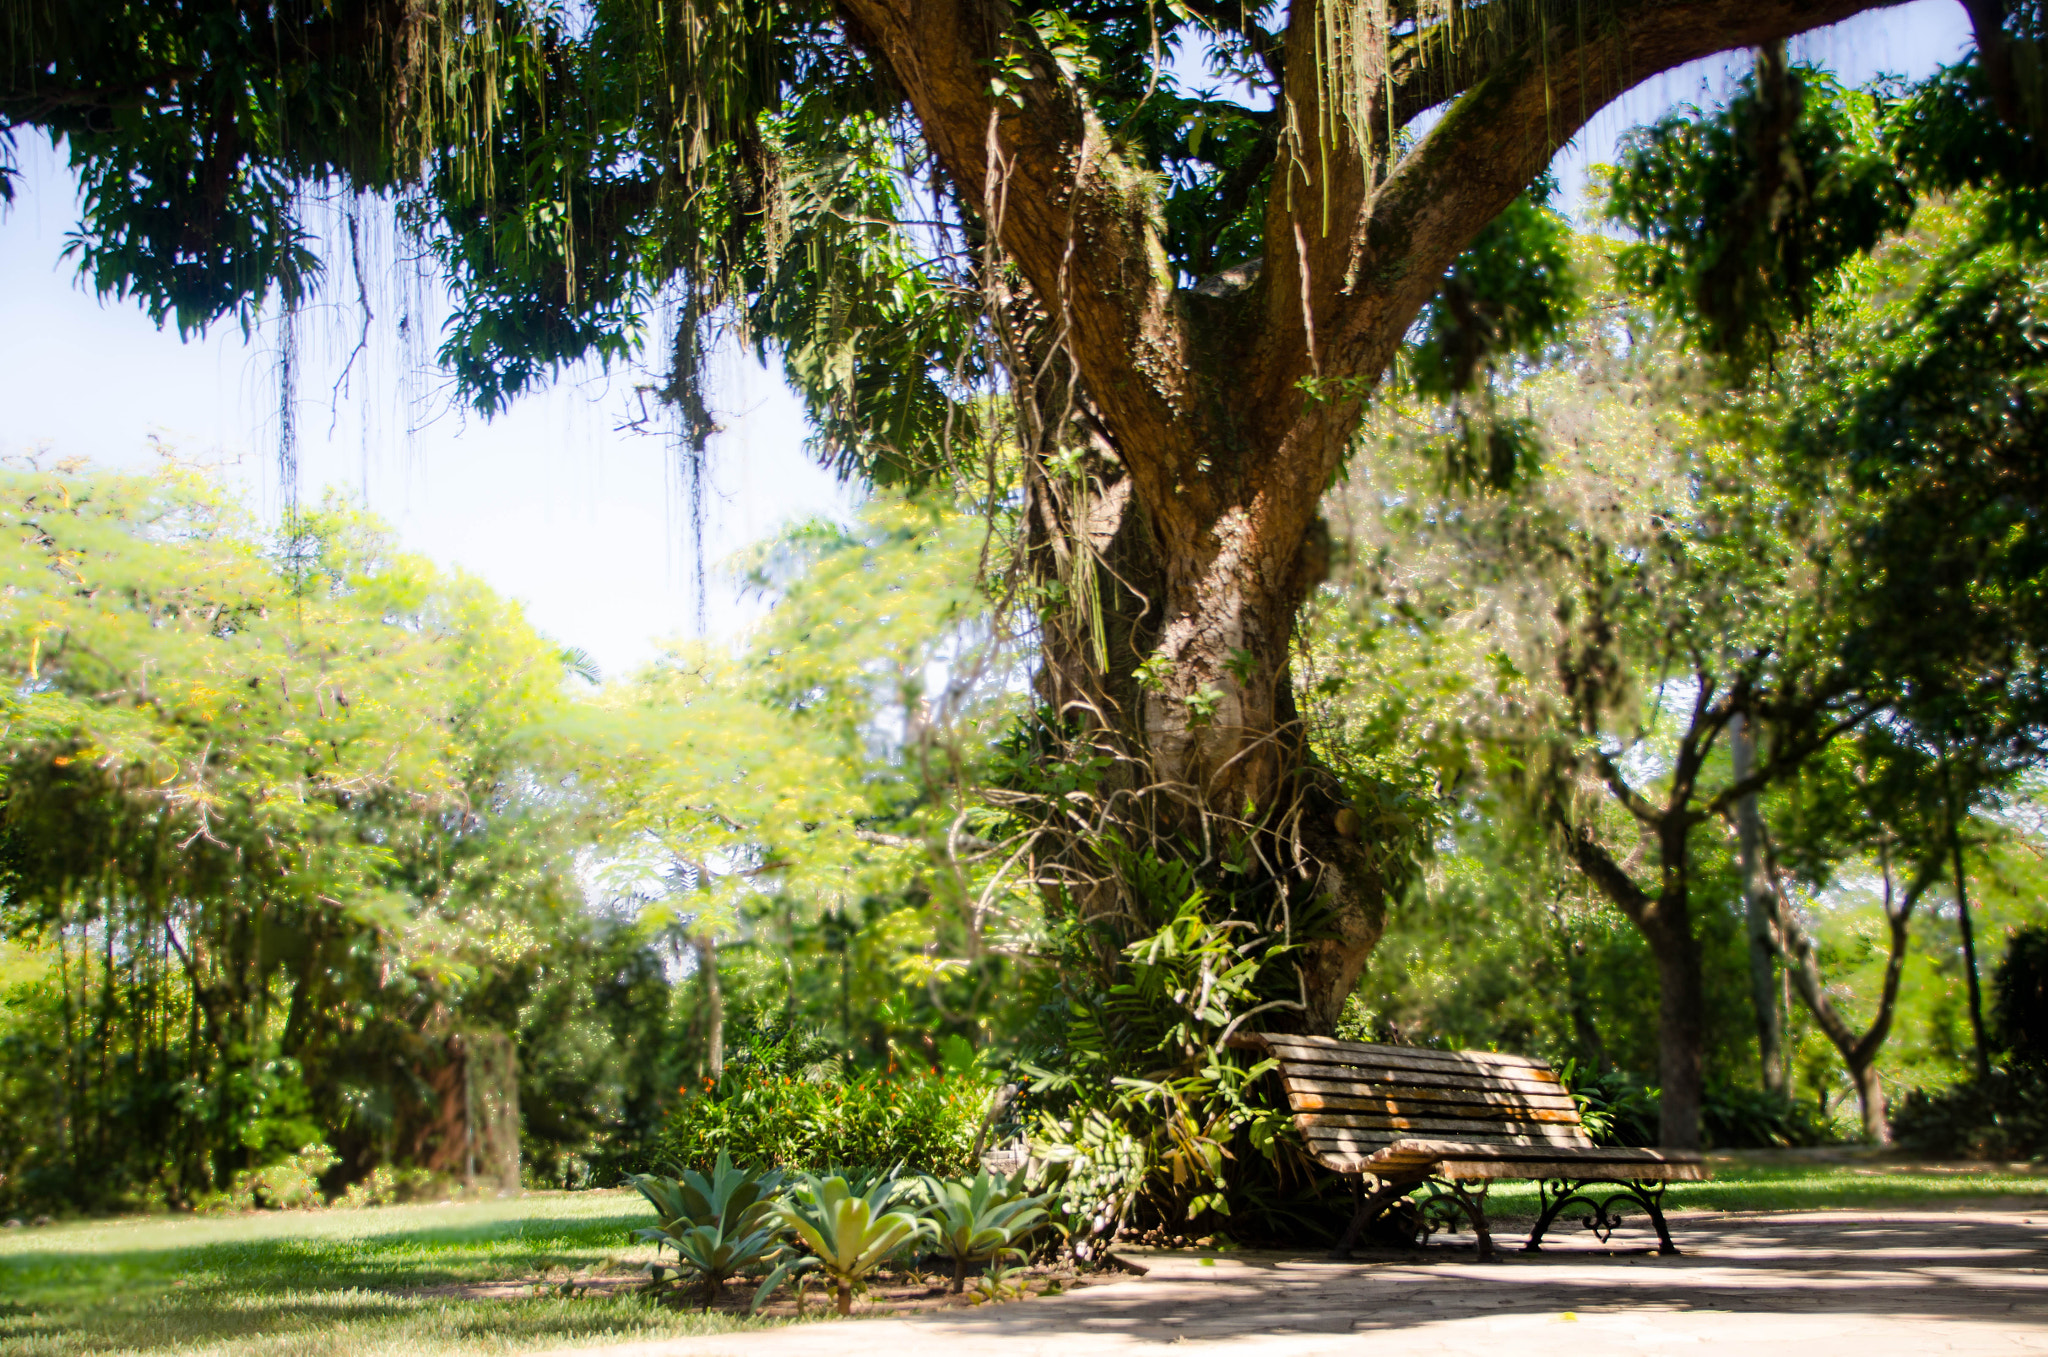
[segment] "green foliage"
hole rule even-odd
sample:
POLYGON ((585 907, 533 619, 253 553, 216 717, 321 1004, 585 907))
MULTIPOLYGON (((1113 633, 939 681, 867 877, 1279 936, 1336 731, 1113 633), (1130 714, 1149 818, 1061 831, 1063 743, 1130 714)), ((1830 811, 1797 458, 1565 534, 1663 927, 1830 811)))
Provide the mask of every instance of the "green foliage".
POLYGON ((1238 1180, 1270 1175, 1285 1118, 1254 1087, 1273 1062, 1248 1060, 1225 1045, 1231 1035, 1262 1015, 1299 1007, 1284 986, 1293 977, 1288 958, 1315 929, 1314 917, 1295 917, 1288 928, 1261 929, 1200 889, 1187 862, 1125 848, 1120 868, 1150 929, 1115 950, 1104 967, 1105 943, 1133 924, 1130 918, 1070 919, 1054 930, 1062 960, 1044 1011, 1038 1045, 1019 1066, 1031 1081, 1033 1153, 1054 1165, 1053 1214, 1084 1258, 1129 1222, 1182 1226, 1199 1218, 1229 1215, 1238 1180))
POLYGON ((586 1143, 627 1074, 617 1048, 562 1019, 603 1005, 575 988, 604 951, 608 925, 587 916, 572 872, 580 807, 549 788, 547 755, 529 742, 561 698, 561 655, 481 586, 396 552, 379 526, 336 500, 300 514, 287 537, 267 537, 205 477, 170 467, 158 476, 112 476, 70 467, 0 471, 0 497, 11 525, 0 560, 10 591, 0 612, 7 738, 0 750, 1 935, 21 966, 0 985, 0 1033, 10 1094, 0 1106, 0 1195, 18 1205, 191 1204, 322 1140, 342 1157, 325 1188, 416 1155, 460 1172, 460 1152, 435 1132, 465 1033, 507 1032, 551 1094, 574 1089, 567 1125, 540 1123, 543 1144, 586 1143), (567 1081, 558 1054, 581 1041, 589 1061, 567 1081))
POLYGON ((975 1070, 842 1075, 836 1061, 802 1063, 787 1032, 780 1039, 758 1033, 722 1075, 697 1091, 686 1091, 646 1154, 649 1162, 708 1167, 723 1161, 770 1165, 793 1171, 818 1171, 830 1166, 899 1165, 914 1173, 950 1175, 966 1171, 992 1091, 985 1075, 975 1070))
POLYGON ((905 1164, 914 1171, 956 1173, 967 1167, 990 1091, 983 1079, 929 1074, 894 1077, 879 1075, 811 1080, 791 1075, 738 1074, 680 1100, 663 1126, 649 1157, 688 1164, 705 1164, 727 1152, 745 1161, 797 1169, 841 1165, 905 1164))
MULTIPOLYGON (((1421 339, 1408 355, 1408 368, 1415 390, 1438 399, 1472 390, 1488 372, 1518 355, 1540 356, 1542 348, 1554 338, 1579 301, 1579 285, 1570 259, 1570 225, 1549 204, 1557 186, 1547 172, 1487 226, 1447 273, 1441 288, 1417 321, 1421 339)), ((1488 479, 1504 486, 1512 477, 1495 463, 1488 479)))
POLYGON ((226 1191, 202 1198, 196 1205, 201 1211, 274 1210, 307 1209, 324 1205, 319 1178, 340 1161, 325 1144, 309 1144, 278 1163, 237 1173, 226 1191))
POLYGON ((1608 181, 1607 215, 1640 237, 1616 259, 1621 281, 1690 325, 1706 351, 1722 356, 1739 376, 1768 360, 1791 330, 1806 323, 1833 287, 1843 266, 1904 224, 1912 208, 1907 189, 1879 135, 1884 109, 1878 95, 1843 88, 1822 70, 1784 64, 1782 50, 1766 55, 1725 106, 1708 116, 1695 108, 1675 112, 1625 138, 1621 163, 1608 181))
POLYGON ((821 1272, 834 1289, 839 1314, 849 1314, 854 1291, 864 1289, 867 1278, 907 1245, 930 1238, 932 1227, 911 1210, 889 1209, 903 1188, 898 1180, 885 1178, 857 1196, 844 1177, 804 1175, 793 1180, 789 1197, 776 1205, 780 1221, 809 1252, 807 1256, 786 1262, 770 1273, 756 1293, 756 1305, 787 1278, 813 1270, 821 1272))
POLYGON ((952 1292, 962 1291, 967 1267, 1021 1252, 1020 1244, 1046 1222, 1046 1198, 1026 1192, 1023 1170, 1008 1179, 982 1168, 971 1177, 949 1179, 927 1178, 925 1186, 931 1200, 924 1212, 934 1231, 935 1252, 954 1260, 952 1292))

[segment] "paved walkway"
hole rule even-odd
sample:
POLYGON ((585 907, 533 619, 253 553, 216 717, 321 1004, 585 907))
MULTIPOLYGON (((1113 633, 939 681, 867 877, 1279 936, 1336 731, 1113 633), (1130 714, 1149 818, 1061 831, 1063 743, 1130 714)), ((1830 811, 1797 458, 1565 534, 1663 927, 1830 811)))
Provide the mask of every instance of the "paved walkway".
MULTIPOLYGON (((1255 1357, 1405 1357, 1409 1354, 1486 1354, 1507 1357, 1601 1357, 1704 1352, 1710 1344, 1749 1354, 1843 1357, 1941 1353, 2048 1353, 2048 1211, 2040 1212, 1873 1212, 1676 1216, 1673 1226, 1685 1256, 1666 1260, 1640 1249, 1644 1235, 1618 1234, 1611 1255, 1585 1235, 1556 1234, 1539 1255, 1506 1254, 1503 1263, 1482 1268, 1467 1249, 1445 1247, 1345 1264, 1278 1254, 1152 1255, 1143 1277, 1066 1296, 926 1316, 798 1326, 769 1332, 579 1349, 612 1357, 966 1357, 1119 1357, 1168 1345, 1255 1357)), ((1496 1240, 1511 1250, 1521 1239, 1504 1231, 1496 1240)))

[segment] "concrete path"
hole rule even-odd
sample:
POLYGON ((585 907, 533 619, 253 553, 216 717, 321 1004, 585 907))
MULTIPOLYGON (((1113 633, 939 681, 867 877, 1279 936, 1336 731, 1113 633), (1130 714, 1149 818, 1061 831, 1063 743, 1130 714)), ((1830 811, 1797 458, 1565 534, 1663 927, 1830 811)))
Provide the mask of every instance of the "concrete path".
MULTIPOLYGON (((1676 1216, 1673 1223, 1684 1257, 1658 1258, 1630 1231, 1615 1236, 1612 1254, 1584 1234, 1555 1234, 1539 1255, 1506 1254, 1502 1264, 1479 1267, 1470 1251, 1438 1243, 1422 1254, 1385 1254, 1349 1265, 1277 1254, 1164 1254, 1145 1256, 1146 1276, 1070 1295, 912 1318, 808 1324, 767 1332, 578 1349, 611 1357, 979 1357, 1119 1357, 1167 1346, 1255 1357, 1405 1357, 1409 1354, 1472 1354, 1487 1357, 1630 1357, 1634 1354, 1699 1353, 1723 1344, 1732 1352, 1820 1357, 1878 1357, 1882 1354, 2048 1353, 2048 1211, 2032 1212, 1872 1212, 1676 1216)), ((1496 1239, 1506 1249, 1519 1248, 1521 1238, 1503 1231, 1496 1239)))

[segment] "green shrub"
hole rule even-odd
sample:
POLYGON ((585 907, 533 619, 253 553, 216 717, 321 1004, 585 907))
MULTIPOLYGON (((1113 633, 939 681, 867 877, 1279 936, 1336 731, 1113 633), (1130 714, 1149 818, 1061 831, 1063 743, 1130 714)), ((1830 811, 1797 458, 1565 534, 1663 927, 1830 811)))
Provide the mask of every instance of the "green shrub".
POLYGON ((1016 1246, 1047 1222, 1046 1197, 1027 1194, 1022 1173, 1009 1178, 992 1175, 984 1169, 971 1177, 926 1180, 926 1189, 932 1200, 924 1212, 935 1233, 936 1252, 953 1260, 952 1293, 961 1293, 967 1269, 971 1264, 994 1262, 1011 1255, 1024 1256, 1016 1246))
POLYGON ((348 1209, 360 1209, 442 1198, 453 1195, 455 1188, 449 1181, 429 1170, 417 1168, 397 1168, 378 1164, 363 1178, 348 1186, 332 1205, 348 1209))
POLYGON ((318 1178, 340 1160, 326 1144, 315 1142, 278 1163, 237 1173, 227 1191, 211 1195, 199 1203, 200 1209, 210 1211, 310 1209, 324 1204, 318 1178))
POLYGON ((799 1170, 818 1170, 833 1166, 898 1165, 907 1172, 954 1176, 968 1172, 976 1135, 992 1093, 986 1081, 972 1075, 866 1076, 844 1081, 829 1076, 812 1078, 764 1071, 734 1074, 710 1089, 686 1098, 671 1114, 649 1155, 650 1166, 668 1165, 708 1172, 722 1152, 736 1163, 799 1170))

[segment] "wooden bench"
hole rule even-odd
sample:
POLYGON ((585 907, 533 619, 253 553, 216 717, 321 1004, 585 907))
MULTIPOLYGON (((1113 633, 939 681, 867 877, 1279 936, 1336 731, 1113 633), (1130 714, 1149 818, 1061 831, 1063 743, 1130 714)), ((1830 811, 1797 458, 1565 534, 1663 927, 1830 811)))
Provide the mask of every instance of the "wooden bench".
POLYGON ((1621 1221, 1615 1202, 1632 1202, 1648 1216, 1664 1254, 1676 1254, 1660 1205, 1668 1182, 1700 1180, 1707 1176, 1698 1153, 1596 1146, 1581 1126, 1576 1104, 1546 1063, 1525 1057, 1484 1051, 1447 1051, 1278 1034, 1240 1034, 1230 1044, 1273 1057, 1297 1125, 1317 1163, 1352 1179, 1357 1209, 1332 1257, 1344 1259, 1371 1222, 1411 1193, 1428 1192, 1415 1217, 1423 1236, 1463 1216, 1474 1229, 1482 1262, 1495 1255, 1485 1213, 1485 1191, 1496 1180, 1534 1180, 1539 1186, 1539 1217, 1524 1248, 1532 1252, 1563 1211, 1575 1205, 1587 1208, 1585 1223, 1604 1243, 1621 1221))

